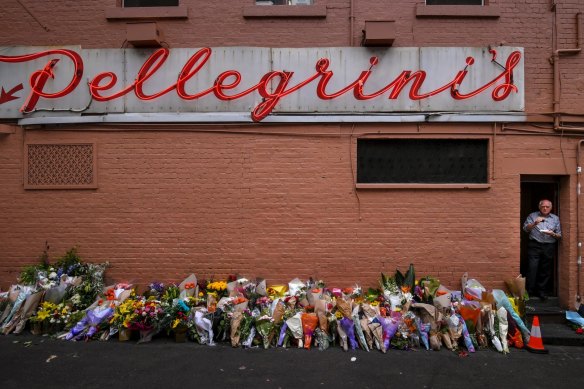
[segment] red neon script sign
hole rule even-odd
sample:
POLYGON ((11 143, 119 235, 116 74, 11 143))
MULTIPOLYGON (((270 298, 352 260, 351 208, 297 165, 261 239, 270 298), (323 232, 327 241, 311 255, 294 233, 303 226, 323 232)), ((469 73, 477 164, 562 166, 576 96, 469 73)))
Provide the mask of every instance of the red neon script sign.
MULTIPOLYGON (((306 79, 294 80, 294 71, 268 71, 254 85, 243 91, 236 93, 230 93, 242 83, 242 74, 236 70, 228 70, 220 73, 208 88, 191 94, 187 93, 187 85, 207 63, 213 54, 211 48, 201 48, 189 58, 179 73, 175 82, 155 93, 147 94, 143 89, 153 75, 157 73, 167 60, 170 53, 169 49, 163 48, 152 53, 142 65, 133 82, 121 88, 116 88, 118 76, 115 72, 109 71, 96 74, 88 83, 88 90, 94 100, 103 102, 117 99, 131 92, 140 100, 145 101, 153 100, 174 91, 182 100, 194 100, 212 94, 221 101, 235 100, 256 92, 262 97, 262 102, 253 108, 251 116, 254 121, 259 122, 272 112, 281 99, 305 87, 312 82, 316 82, 316 95, 323 100, 331 100, 351 92, 356 100, 370 100, 384 95, 391 100, 396 100, 409 85, 408 97, 412 100, 422 100, 449 90, 452 99, 459 100, 471 99, 492 87, 491 98, 495 101, 503 101, 513 92, 519 92, 513 82, 513 71, 521 59, 521 54, 518 50, 511 53, 501 71, 496 77, 469 93, 461 93, 459 89, 468 73, 467 69, 475 63, 474 57, 467 57, 463 69, 457 72, 451 80, 435 90, 423 93, 420 92, 427 75, 423 70, 405 70, 379 90, 366 93, 368 79, 379 62, 378 57, 370 57, 370 68, 362 71, 354 81, 337 91, 330 91, 329 84, 335 73, 329 69, 330 59, 322 58, 316 61, 314 73, 306 79)), ((68 85, 58 92, 48 93, 45 88, 49 79, 55 77, 53 70, 60 59, 50 58, 44 67, 32 73, 29 80, 31 91, 21 108, 21 112, 26 113, 33 112, 40 98, 57 99, 67 95, 76 89, 81 81, 84 69, 83 61, 80 55, 71 50, 59 49, 18 56, 0 56, 0 62, 15 63, 30 61, 43 57, 64 56, 73 62, 74 70, 68 85)))

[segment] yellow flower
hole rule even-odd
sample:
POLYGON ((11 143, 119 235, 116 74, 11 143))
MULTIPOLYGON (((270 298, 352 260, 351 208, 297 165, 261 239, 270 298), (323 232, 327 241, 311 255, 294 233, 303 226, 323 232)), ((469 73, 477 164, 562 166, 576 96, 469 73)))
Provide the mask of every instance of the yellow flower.
POLYGON ((227 282, 225 281, 214 281, 216 282, 212 282, 207 285, 207 289, 217 291, 223 291, 227 289, 227 282))
POLYGON ((38 321, 43 321, 49 317, 50 316, 48 312, 44 310, 42 310, 38 312, 37 317, 38 321))

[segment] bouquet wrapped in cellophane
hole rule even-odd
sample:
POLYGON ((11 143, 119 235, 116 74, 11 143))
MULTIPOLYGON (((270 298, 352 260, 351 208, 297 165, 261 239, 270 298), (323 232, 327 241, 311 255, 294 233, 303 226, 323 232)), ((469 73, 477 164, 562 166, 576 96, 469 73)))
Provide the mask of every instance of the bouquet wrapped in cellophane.
POLYGON ((80 263, 76 250, 71 250, 55 264, 46 263, 25 269, 20 277, 29 284, 17 285, 0 295, 0 323, 4 333, 19 332, 27 321, 37 330, 43 323, 65 325, 67 332, 63 338, 75 340, 91 338, 103 332, 111 334, 121 329, 131 329, 141 332, 141 341, 148 341, 163 328, 170 332, 182 332, 186 327, 192 339, 209 346, 221 341, 230 342, 234 347, 271 346, 297 347, 326 349, 339 346, 346 350, 378 350, 403 349, 441 350, 442 346, 464 353, 491 346, 503 352, 509 352, 509 342, 517 348, 529 340, 529 333, 521 319, 521 310, 517 302, 522 294, 521 279, 506 279, 513 296, 508 296, 501 290, 488 291, 478 280, 463 275, 459 290, 449 288, 429 275, 416 280, 413 264, 403 274, 398 268, 394 273, 381 273, 381 279, 374 288, 363 289, 359 286, 327 288, 322 280, 295 278, 286 283, 271 285, 263 278, 248 278, 228 275, 224 280, 207 281, 191 274, 178 284, 157 282, 150 283, 142 295, 131 292, 132 285, 122 283, 104 287, 102 280, 106 265, 80 263))

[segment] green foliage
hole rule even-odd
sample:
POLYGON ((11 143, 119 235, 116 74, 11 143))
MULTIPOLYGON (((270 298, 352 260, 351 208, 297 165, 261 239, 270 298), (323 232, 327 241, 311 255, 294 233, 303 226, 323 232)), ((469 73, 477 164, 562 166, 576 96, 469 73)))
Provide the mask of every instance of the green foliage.
POLYGON ((365 295, 365 299, 369 302, 373 302, 377 300, 379 297, 381 292, 379 289, 369 288, 368 289, 365 295))
POLYGON ((28 265, 30 266, 25 266, 21 273, 20 274, 19 279, 19 283, 26 285, 33 285, 36 283, 37 279, 37 274, 39 270, 46 270, 40 265, 28 265))
POLYGON ((66 299, 70 299, 75 308, 80 309, 84 309, 91 305, 103 291, 105 285, 103 277, 105 270, 109 264, 108 262, 100 264, 81 264, 75 267, 77 274, 82 277, 82 282, 80 285, 71 287, 68 291, 66 299))
POLYGON ((164 292, 162 296, 161 301, 165 302, 166 303, 171 304, 173 300, 179 298, 180 294, 180 290, 178 286, 171 284, 165 288, 164 292))
POLYGON ((413 264, 410 264, 405 276, 399 270, 396 270, 395 279, 396 285, 402 290, 409 291, 413 291, 415 286, 415 273, 413 264))
POLYGON ((406 273, 405 278, 403 283, 404 285, 405 286, 409 288, 409 291, 413 291, 415 287, 415 273, 413 264, 410 264, 407 272, 406 273))
POLYGON ((395 277, 388 277, 383 273, 381 273, 381 289, 387 291, 392 294, 396 294, 399 293, 399 290, 397 282, 395 277))
POLYGON ((60 258, 59 258, 55 264, 55 267, 63 269, 68 275, 73 276, 77 276, 84 275, 86 269, 83 269, 82 262, 80 257, 77 252, 77 248, 75 246, 69 250, 60 258))
POLYGON ((47 242, 45 242, 45 248, 43 252, 39 258, 39 264, 35 265, 29 265, 24 267, 20 274, 19 279, 19 283, 26 285, 33 285, 37 283, 38 279, 38 271, 46 271, 50 268, 48 249, 49 251, 49 246, 47 242))
POLYGON ((399 288, 401 288, 403 286, 405 277, 404 276, 401 272, 400 270, 396 270, 395 277, 395 281, 398 287, 399 288))

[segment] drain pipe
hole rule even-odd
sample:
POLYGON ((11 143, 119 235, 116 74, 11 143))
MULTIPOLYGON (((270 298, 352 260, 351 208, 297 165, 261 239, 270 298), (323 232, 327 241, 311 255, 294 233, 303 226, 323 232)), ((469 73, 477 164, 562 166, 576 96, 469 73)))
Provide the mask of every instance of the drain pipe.
POLYGON ((579 213, 580 206, 581 184, 581 180, 582 168, 580 162, 580 158, 581 146, 584 142, 584 140, 580 140, 577 145, 577 154, 576 158, 577 162, 577 186, 576 209, 576 229, 577 249, 578 253, 577 260, 577 273, 576 277, 577 283, 577 289, 576 302, 581 303, 580 282, 581 275, 582 255, 582 243, 580 240, 580 222, 579 218, 580 212, 579 213))
POLYGON ((354 0, 350 0, 350 38, 349 43, 350 41, 350 46, 353 47, 354 41, 353 35, 354 33, 354 0))
MULTIPOLYGON (((570 49, 557 49, 558 34, 557 29, 558 25, 557 21, 558 15, 556 1, 552 0, 552 9, 554 13, 552 37, 553 53, 552 61, 553 63, 553 113, 554 123, 553 128, 557 131, 582 131, 584 128, 570 127, 562 126, 560 103, 561 94, 560 81, 560 56, 576 55, 581 52, 581 36, 580 32, 581 12, 576 12, 576 34, 577 40, 576 48, 570 49)), ((581 179, 582 169, 580 162, 581 147, 584 140, 580 140, 577 145, 577 185, 576 208, 576 224, 577 254, 577 276, 576 274, 577 288, 576 302, 578 305, 581 301, 581 292, 580 285, 582 256, 582 243, 580 240, 580 198, 582 187, 581 179)))
POLYGON ((556 4, 554 1, 552 8, 554 12, 553 27, 553 36, 552 40, 553 48, 553 55, 552 59, 553 65, 553 105, 554 127, 555 130, 584 130, 584 128, 566 127, 561 127, 561 119, 560 100, 561 96, 560 83, 560 56, 575 55, 581 52, 580 20, 581 12, 576 13, 576 23, 577 47, 573 49, 557 49, 557 25, 558 27, 557 18, 558 17, 556 4))

